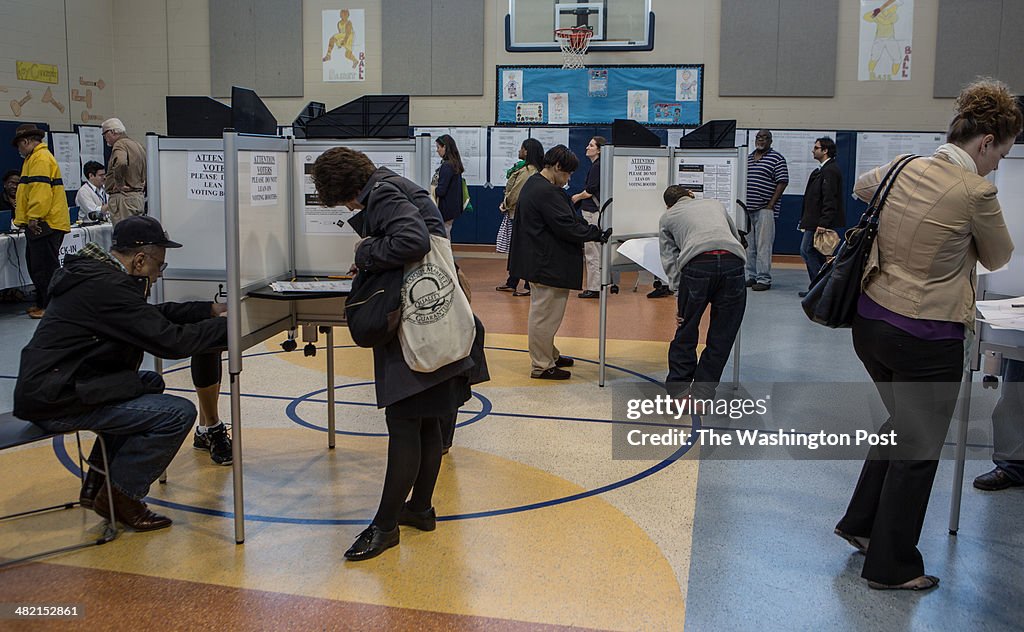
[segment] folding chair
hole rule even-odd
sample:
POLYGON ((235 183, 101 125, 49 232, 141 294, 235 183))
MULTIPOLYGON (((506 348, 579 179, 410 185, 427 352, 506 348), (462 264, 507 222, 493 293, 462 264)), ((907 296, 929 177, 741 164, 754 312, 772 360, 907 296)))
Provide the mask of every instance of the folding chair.
MULTIPOLYGON (((48 432, 32 423, 17 418, 11 413, 0 414, 0 451, 50 439, 67 434, 75 434, 78 452, 80 475, 84 479, 83 455, 80 434, 76 431, 65 433, 48 432)), ((97 539, 57 548, 5 561, 0 564, 0 569, 24 562, 55 554, 76 550, 96 545, 101 545, 116 539, 119 533, 116 527, 116 520, 112 519, 106 523, 103 534, 97 539)), ((31 515, 62 509, 71 509, 80 504, 77 499, 62 504, 24 511, 0 517, 0 522, 11 520, 31 515)), ((109 463, 105 444, 101 436, 97 435, 102 455, 102 470, 90 465, 105 476, 110 515, 115 518, 110 477, 106 474, 109 470, 109 463)))

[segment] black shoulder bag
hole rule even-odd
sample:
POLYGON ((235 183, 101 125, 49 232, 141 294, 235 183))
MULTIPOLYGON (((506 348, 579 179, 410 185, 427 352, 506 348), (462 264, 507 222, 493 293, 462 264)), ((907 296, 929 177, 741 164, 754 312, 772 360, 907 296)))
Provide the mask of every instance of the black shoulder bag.
POLYGON ((906 165, 919 156, 907 155, 892 166, 877 188, 869 206, 856 226, 847 231, 845 239, 834 256, 828 260, 815 277, 807 294, 800 303, 811 321, 833 328, 844 328, 852 326, 861 290, 861 282, 865 268, 878 232, 879 214, 897 177, 906 165))

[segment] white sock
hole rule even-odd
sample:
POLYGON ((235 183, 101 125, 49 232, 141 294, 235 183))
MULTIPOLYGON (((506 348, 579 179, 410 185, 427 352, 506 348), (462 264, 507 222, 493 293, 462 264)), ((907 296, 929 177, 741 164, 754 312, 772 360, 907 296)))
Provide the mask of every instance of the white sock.
POLYGON ((196 431, 200 434, 205 434, 211 430, 220 426, 223 426, 223 422, 219 420, 216 424, 209 426, 197 425, 196 431))

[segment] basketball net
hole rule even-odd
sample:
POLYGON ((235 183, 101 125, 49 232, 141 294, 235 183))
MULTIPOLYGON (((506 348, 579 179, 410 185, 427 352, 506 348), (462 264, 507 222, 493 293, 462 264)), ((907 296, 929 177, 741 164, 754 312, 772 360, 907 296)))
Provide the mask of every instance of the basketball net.
POLYGON ((566 69, 579 68, 585 68, 583 61, 593 34, 592 29, 585 27, 573 27, 569 28, 561 28, 554 31, 555 37, 560 46, 564 62, 562 67, 566 69))

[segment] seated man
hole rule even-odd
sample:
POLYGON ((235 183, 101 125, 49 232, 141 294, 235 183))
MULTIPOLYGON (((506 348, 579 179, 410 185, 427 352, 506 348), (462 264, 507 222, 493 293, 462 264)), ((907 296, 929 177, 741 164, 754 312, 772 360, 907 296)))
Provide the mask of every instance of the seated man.
POLYGON ((104 218, 107 212, 108 197, 104 187, 106 172, 104 165, 94 161, 87 161, 82 169, 87 181, 80 187, 75 199, 75 205, 79 207, 80 211, 79 217, 81 221, 90 220, 95 221, 104 218))
MULTIPOLYGON (((227 324, 224 305, 208 302, 150 304, 146 301, 150 288, 165 268, 166 249, 182 247, 170 240, 155 217, 131 216, 118 223, 113 230, 113 246, 109 254, 91 242, 80 253, 66 256, 63 267, 55 273, 51 284, 52 300, 32 339, 22 351, 20 369, 14 393, 14 414, 49 431, 87 430, 100 433, 107 445, 116 520, 140 532, 170 526, 171 519, 151 512, 142 499, 176 454, 196 418, 196 407, 188 400, 163 393, 164 382, 156 372, 139 371, 144 351, 163 358, 182 358, 226 345, 227 324)), ((81 493, 82 504, 109 520, 109 504, 102 474, 90 469, 81 493)), ((88 461, 94 467, 102 462, 97 442, 88 461)))

